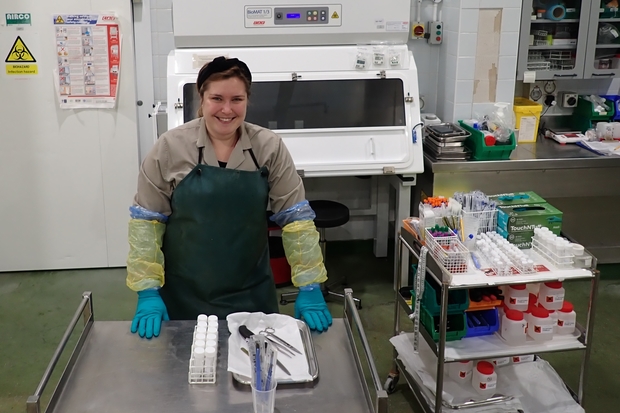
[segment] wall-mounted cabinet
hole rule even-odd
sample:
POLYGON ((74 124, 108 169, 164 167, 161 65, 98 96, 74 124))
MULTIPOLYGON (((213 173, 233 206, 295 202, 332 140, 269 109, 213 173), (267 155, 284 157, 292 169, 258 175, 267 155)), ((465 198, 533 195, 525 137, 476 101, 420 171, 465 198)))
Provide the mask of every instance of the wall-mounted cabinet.
POLYGON ((517 80, 524 80, 525 72, 535 72, 535 80, 579 79, 620 77, 620 10, 615 6, 616 0, 524 0, 522 11, 521 29, 517 70, 517 80))

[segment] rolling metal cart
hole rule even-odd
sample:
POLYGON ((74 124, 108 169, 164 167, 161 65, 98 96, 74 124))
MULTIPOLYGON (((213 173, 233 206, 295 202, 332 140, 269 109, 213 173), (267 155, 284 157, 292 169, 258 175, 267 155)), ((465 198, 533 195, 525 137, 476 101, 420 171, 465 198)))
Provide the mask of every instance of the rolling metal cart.
MULTIPOLYGON (((244 413, 252 410, 252 393, 249 386, 238 383, 227 370, 229 333, 225 320, 220 320, 218 349, 217 380, 212 384, 188 384, 188 365, 195 321, 172 321, 164 323, 160 336, 149 341, 129 332, 130 322, 118 321, 94 321, 93 312, 92 293, 84 292, 80 304, 33 395, 26 401, 26 412, 31 413, 49 412, 76 413, 100 412, 117 413, 148 411, 153 413, 190 412, 244 413), (82 329, 63 372, 46 408, 41 407, 42 395, 63 352, 67 346, 76 327, 82 329)), ((343 318, 334 319, 328 332, 322 334, 312 333, 320 372, 318 378, 312 383, 279 386, 276 395, 276 412, 309 412, 340 413, 345 405, 348 411, 370 413, 387 413, 387 393, 383 390, 350 288, 345 290, 345 301, 343 318)))
MULTIPOLYGON (((426 342, 437 357, 436 384, 435 392, 431 392, 406 370, 395 348, 393 368, 383 386, 389 394, 394 391, 401 375, 405 377, 408 384, 425 413, 438 413, 447 408, 457 410, 484 406, 509 401, 513 396, 492 397, 485 400, 458 404, 451 404, 442 399, 444 387, 444 364, 466 360, 476 360, 553 352, 579 350, 583 351, 583 355, 577 392, 569 389, 576 402, 584 406, 584 391, 592 342, 593 326, 599 278, 599 273, 596 269, 596 259, 592 256, 592 265, 587 269, 552 270, 544 273, 526 274, 498 277, 490 277, 479 271, 475 274, 451 274, 434 259, 430 253, 426 256, 426 273, 441 289, 439 340, 437 344, 423 326, 419 328, 420 337, 426 342), (572 339, 555 342, 530 343, 520 346, 509 346, 497 336, 464 338, 458 341, 447 342, 448 293, 454 290, 503 285, 558 281, 579 280, 590 279, 591 283, 589 306, 585 328, 577 323, 576 330, 579 334, 572 339), (429 401, 434 399, 434 409, 429 401)), ((398 261, 400 269, 403 262, 403 254, 411 254, 419 261, 422 243, 405 228, 401 226, 398 261)), ((399 334, 400 318, 402 309, 409 317, 414 313, 401 292, 402 283, 399 271, 395 271, 395 280, 394 336, 399 334)))

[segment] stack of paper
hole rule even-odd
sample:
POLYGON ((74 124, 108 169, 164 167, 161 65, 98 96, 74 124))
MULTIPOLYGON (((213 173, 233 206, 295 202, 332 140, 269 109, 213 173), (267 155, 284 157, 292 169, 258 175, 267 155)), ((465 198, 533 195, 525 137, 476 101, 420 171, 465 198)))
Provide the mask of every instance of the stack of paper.
POLYGON ((577 144, 596 153, 600 155, 607 156, 620 156, 620 141, 582 141, 577 144))

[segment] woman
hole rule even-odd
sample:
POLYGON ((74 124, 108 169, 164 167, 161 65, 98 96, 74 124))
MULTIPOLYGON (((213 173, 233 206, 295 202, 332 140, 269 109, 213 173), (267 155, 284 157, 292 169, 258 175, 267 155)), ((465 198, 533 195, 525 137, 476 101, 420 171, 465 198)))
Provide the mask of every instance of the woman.
POLYGON ((270 130, 244 122, 250 93, 251 74, 246 64, 238 60, 218 57, 200 69, 197 80, 201 103, 198 118, 163 134, 144 160, 140 170, 137 193, 131 211, 127 286, 138 293, 137 310, 130 330, 148 338, 159 335, 162 319, 195 319, 199 313, 214 314, 221 318, 238 311, 274 313, 278 311, 276 292, 269 265, 266 217, 268 200, 275 215, 271 218, 282 227, 285 252, 291 267, 293 284, 301 288, 295 307, 296 317, 305 319, 311 329, 325 331, 332 321, 319 285, 327 279, 318 242, 318 233, 313 223, 314 213, 305 199, 303 183, 281 138, 270 130))

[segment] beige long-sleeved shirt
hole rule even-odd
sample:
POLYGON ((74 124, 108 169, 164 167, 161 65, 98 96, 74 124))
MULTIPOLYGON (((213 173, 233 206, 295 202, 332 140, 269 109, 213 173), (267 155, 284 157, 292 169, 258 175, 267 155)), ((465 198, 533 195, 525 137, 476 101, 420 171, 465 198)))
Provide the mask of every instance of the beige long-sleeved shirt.
MULTIPOLYGON (((170 199, 175 188, 198 163, 199 148, 203 147, 203 163, 215 167, 219 166, 211 141, 208 136, 203 118, 199 118, 164 133, 158 140, 141 165, 138 181, 138 188, 133 202, 149 210, 167 215, 171 215, 170 199)), ((241 136, 232 152, 226 168, 250 171, 256 171, 256 166, 248 150, 251 148, 260 166, 266 166, 269 171, 269 194, 272 212, 277 213, 305 200, 305 192, 301 178, 297 173, 291 156, 280 137, 268 129, 252 124, 244 122, 241 127, 241 136)))

